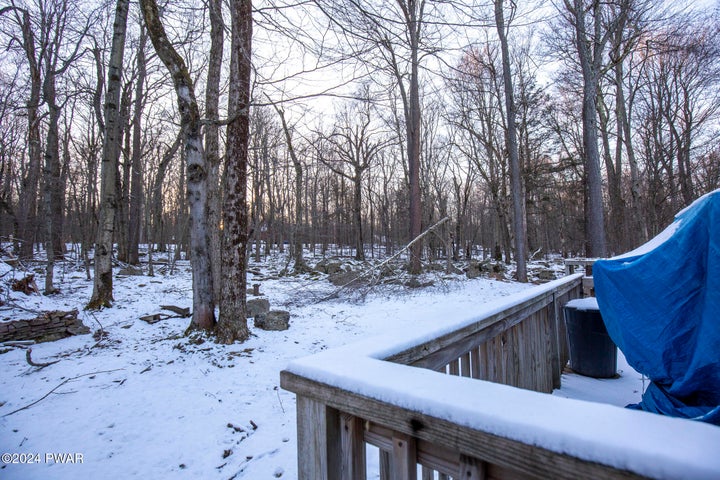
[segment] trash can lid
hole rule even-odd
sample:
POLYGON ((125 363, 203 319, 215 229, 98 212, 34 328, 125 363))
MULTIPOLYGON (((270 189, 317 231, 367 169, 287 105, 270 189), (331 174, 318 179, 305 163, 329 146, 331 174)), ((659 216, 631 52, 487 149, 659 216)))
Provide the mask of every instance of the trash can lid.
POLYGON ((572 300, 565 305, 566 307, 573 308, 580 311, 595 310, 599 310, 599 308, 596 297, 586 297, 588 298, 576 299, 572 300))

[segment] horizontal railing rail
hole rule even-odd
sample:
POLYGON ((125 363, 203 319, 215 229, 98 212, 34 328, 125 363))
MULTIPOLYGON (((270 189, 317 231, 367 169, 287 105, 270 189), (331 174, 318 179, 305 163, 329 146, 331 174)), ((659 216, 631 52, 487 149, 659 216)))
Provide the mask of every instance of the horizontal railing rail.
POLYGON ((608 406, 566 399, 544 394, 559 386, 561 370, 568 360, 562 306, 580 295, 582 275, 573 275, 507 299, 505 304, 480 313, 475 317, 412 333, 412 337, 389 334, 294 361, 281 374, 281 387, 297 394, 298 476, 300 480, 366 479, 367 475, 367 444, 378 448, 380 479, 427 479, 606 478, 720 478, 720 461, 707 461, 720 441, 720 428, 608 406), (674 441, 688 442, 696 451, 672 449, 664 442, 647 442, 647 432, 673 432, 674 441))

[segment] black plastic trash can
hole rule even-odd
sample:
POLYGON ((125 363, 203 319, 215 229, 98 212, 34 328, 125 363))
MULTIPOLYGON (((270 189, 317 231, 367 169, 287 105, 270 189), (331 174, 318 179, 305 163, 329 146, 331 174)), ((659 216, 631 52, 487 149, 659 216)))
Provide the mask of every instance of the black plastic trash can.
POLYGON ((616 376, 617 366, 617 347, 609 336, 594 297, 572 300, 565 305, 564 310, 569 348, 570 368, 578 374, 596 378, 610 378, 616 376))

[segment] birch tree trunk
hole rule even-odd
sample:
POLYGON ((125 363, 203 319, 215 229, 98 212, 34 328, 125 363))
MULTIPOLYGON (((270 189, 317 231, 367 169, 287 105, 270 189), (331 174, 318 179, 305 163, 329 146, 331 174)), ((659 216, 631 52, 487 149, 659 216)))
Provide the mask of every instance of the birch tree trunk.
POLYGON ((200 115, 194 91, 194 86, 185 63, 169 41, 159 16, 156 0, 141 0, 140 4, 150 38, 158 56, 169 71, 175 87, 185 142, 184 146, 187 165, 187 192, 189 208, 190 236, 190 258, 193 275, 193 315, 190 328, 210 331, 215 327, 215 321, 211 264, 210 260, 208 226, 206 214, 207 196, 207 169, 202 141, 200 115))
POLYGON ((220 316, 217 328, 217 342, 225 344, 246 340, 249 336, 246 317, 246 260, 248 239, 247 170, 248 161, 252 20, 252 0, 232 0, 230 4, 232 27, 229 100, 228 111, 230 119, 227 130, 226 166, 225 175, 225 198, 223 212, 222 293, 220 308, 220 316))
POLYGON ((117 0, 113 32, 111 54, 108 69, 108 84, 104 109, 105 125, 105 135, 103 141, 103 153, 101 165, 101 182, 99 224, 94 256, 94 282, 93 293, 87 308, 94 309, 112 306, 113 298, 112 267, 113 236, 117 204, 116 187, 120 149, 120 135, 121 131, 119 105, 126 29, 129 0, 117 0))

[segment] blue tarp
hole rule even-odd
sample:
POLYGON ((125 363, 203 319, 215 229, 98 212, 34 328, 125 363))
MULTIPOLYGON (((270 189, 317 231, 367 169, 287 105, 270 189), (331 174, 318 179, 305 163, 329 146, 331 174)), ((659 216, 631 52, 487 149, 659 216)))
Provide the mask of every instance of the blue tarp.
POLYGON ((593 268, 596 297, 609 334, 632 367, 652 380, 640 403, 631 407, 662 414, 699 420, 720 425, 720 189, 698 200, 677 215, 673 224, 648 244, 626 255, 596 262, 593 268))

